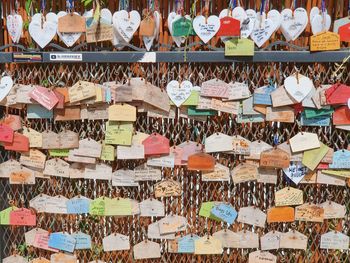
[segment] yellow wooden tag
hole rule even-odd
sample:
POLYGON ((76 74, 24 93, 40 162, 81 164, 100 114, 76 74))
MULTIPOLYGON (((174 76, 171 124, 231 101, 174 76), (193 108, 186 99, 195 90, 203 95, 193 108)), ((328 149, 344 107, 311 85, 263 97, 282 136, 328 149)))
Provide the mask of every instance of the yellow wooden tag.
POLYGON ((106 199, 105 204, 105 211, 104 215, 109 216, 115 216, 132 215, 132 211, 130 199, 126 198, 115 198, 113 199, 106 199))
POLYGON ((108 110, 108 116, 110 121, 129 121, 133 122, 136 121, 136 107, 132 106, 128 104, 114 104, 116 105, 111 105, 108 110))
POLYGON ((94 97, 96 96, 96 91, 95 84, 85 81, 79 81, 79 82, 74 85, 75 86, 70 87, 68 91, 70 100, 70 103, 78 102, 79 101, 94 97))
POLYGON ((195 241, 195 254, 200 255, 219 254, 223 253, 222 252, 222 244, 220 240, 215 238, 211 236, 205 236, 195 241))
POLYGON ((41 148, 42 146, 42 135, 41 133, 34 130, 35 129, 28 128, 24 128, 23 131, 23 135, 24 135, 29 138, 30 147, 33 148, 41 148))
POLYGON ((320 148, 318 148, 310 150, 304 152, 302 162, 305 166, 312 170, 315 170, 317 166, 328 152, 330 148, 324 144, 320 142, 320 148))
POLYGON ((115 149, 112 145, 108 145, 104 143, 103 143, 102 147, 101 156, 101 160, 108 161, 114 161, 115 155, 115 149))
POLYGON ((332 32, 324 32, 310 37, 310 51, 322 51, 339 50, 340 48, 340 38, 339 34, 332 32))
POLYGON ((350 171, 348 170, 322 170, 322 173, 330 175, 332 175, 346 178, 350 178, 350 171))
POLYGON ((109 121, 106 126, 105 143, 107 144, 111 144, 116 145, 114 144, 123 145, 131 145, 132 140, 133 128, 133 124, 128 122, 124 123, 109 121))
POLYGON ((251 40, 244 38, 237 38, 227 41, 225 44, 225 56, 254 56, 254 42, 251 40))
POLYGON ((290 187, 286 187, 276 192, 275 197, 275 205, 278 206, 291 206, 303 204, 303 191, 290 187))

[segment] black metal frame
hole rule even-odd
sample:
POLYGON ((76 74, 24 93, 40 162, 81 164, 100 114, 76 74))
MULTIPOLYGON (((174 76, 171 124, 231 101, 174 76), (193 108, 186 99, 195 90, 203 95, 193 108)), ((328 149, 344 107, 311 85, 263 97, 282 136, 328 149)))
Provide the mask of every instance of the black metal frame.
MULTIPOLYGON (((301 51, 256 51, 254 56, 250 57, 239 56, 235 57, 225 56, 224 51, 190 51, 186 52, 182 51, 151 52, 133 51, 103 51, 81 52, 63 52, 59 51, 45 52, 31 52, 31 54, 35 54, 42 55, 42 59, 41 63, 115 63, 119 62, 124 63, 148 62, 150 63, 169 62, 180 63, 184 62, 191 63, 220 63, 241 62, 262 63, 266 62, 297 63, 313 63, 340 62, 350 55, 349 49, 345 51, 315 52, 301 51), (82 61, 52 60, 50 58, 52 54, 68 54, 73 55, 82 54, 82 61), (154 53, 150 56, 154 58, 150 60, 142 60, 147 55, 151 55, 148 53, 154 53)), ((9 52, 0 52, 0 63, 13 63, 13 53, 9 52)))

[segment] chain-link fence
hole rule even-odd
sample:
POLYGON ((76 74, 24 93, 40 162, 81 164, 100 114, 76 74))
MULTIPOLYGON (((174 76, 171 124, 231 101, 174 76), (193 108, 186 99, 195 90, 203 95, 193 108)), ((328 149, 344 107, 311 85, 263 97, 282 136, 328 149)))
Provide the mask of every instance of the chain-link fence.
MULTIPOLYGON (((152 83, 161 87, 174 78, 190 78, 193 83, 199 85, 203 81, 216 77, 228 82, 235 80, 248 82, 251 90, 262 85, 267 78, 275 78, 277 83, 295 70, 296 65, 301 74, 319 77, 320 83, 326 84, 332 82, 331 75, 334 69, 332 64, 300 65, 276 63, 272 64, 179 64, 165 63, 144 65, 132 64, 81 64, 63 65, 55 64, 17 65, 14 75, 18 82, 28 82, 41 83, 51 76, 56 79, 61 78, 62 84, 69 86, 81 79, 100 82, 117 80, 121 81, 130 76, 142 76, 152 83)), ((276 185, 253 182, 237 184, 230 182, 202 182, 200 173, 189 171, 184 167, 162 168, 162 178, 171 178, 181 183, 184 192, 181 197, 161 198, 165 205, 166 214, 178 214, 186 217, 193 230, 201 236, 209 232, 213 233, 223 228, 223 224, 198 216, 202 202, 214 200, 230 202, 236 209, 250 205, 255 205, 265 212, 270 207, 274 205, 274 193, 289 184, 280 171, 276 185)), ((172 145, 186 141, 186 132, 188 127, 191 140, 203 139, 217 130, 229 135, 240 135, 252 141, 261 139, 272 145, 277 135, 281 143, 296 134, 300 128, 297 123, 290 124, 266 122, 262 123, 237 123, 233 115, 223 114, 219 116, 208 117, 206 121, 197 121, 177 116, 172 119, 150 118, 144 113, 139 113, 136 124, 136 129, 143 132, 150 133, 154 131, 154 127, 159 127, 158 132, 170 139, 172 145)), ((110 187, 107 181, 58 178, 37 179, 35 185, 10 185, 7 179, 0 179, 0 209, 6 208, 11 199, 19 203, 22 197, 25 206, 29 207, 29 200, 42 193, 54 196, 60 194, 71 199, 79 193, 89 198, 94 199, 103 195, 115 197, 120 190, 120 195, 140 201, 148 198, 152 195, 154 182, 140 182, 139 187, 110 187)), ((70 232, 81 230, 90 235, 96 246, 101 246, 103 237, 115 232, 128 235, 132 246, 143 240, 149 224, 160 219, 135 216, 118 218, 114 217, 93 217, 89 215, 69 215, 39 214, 38 220, 40 227, 54 231, 61 231, 64 222, 70 232)), ((280 262, 346 262, 350 260, 348 251, 329 251, 320 249, 320 238, 322 234, 334 229, 349 235, 348 218, 342 219, 326 220, 322 223, 297 222, 296 229, 308 237, 308 249, 304 251, 281 249, 274 251, 280 262)), ((162 257, 158 260, 151 259, 147 262, 247 262, 250 249, 225 249, 223 255, 209 256, 199 256, 167 253, 167 242, 162 240, 162 257)), ((104 121, 80 121, 58 122, 39 120, 29 120, 30 127, 41 132, 50 127, 57 133, 67 127, 84 137, 87 130, 92 131, 93 138, 100 141, 104 136, 104 121)), ((349 187, 314 184, 301 184, 297 187, 304 191, 304 200, 317 203, 325 202, 329 198, 350 208, 349 187)), ((336 149, 349 146, 349 132, 329 127, 302 127, 302 129, 317 133, 321 141, 336 149)), ((11 254, 13 245, 18 246, 24 243, 24 233, 31 228, 25 227, 0 226, 1 232, 0 243, 2 258, 11 254)), ((108 252, 97 255, 91 250, 76 251, 80 262, 90 262, 97 257, 108 262, 133 262, 132 250, 120 252, 108 252)), ((272 230, 286 232, 292 228, 291 223, 266 224, 265 228, 254 227, 235 222, 231 227, 235 232, 245 228, 261 235, 272 230)), ((239 161, 240 157, 235 155, 220 153, 215 154, 219 162, 232 169, 239 161)), ((125 167, 133 169, 144 161, 121 161, 117 160, 111 163, 114 169, 125 167)), ((49 257, 50 252, 29 247, 26 255, 49 257)), ((1 151, 0 162, 6 161, 10 157, 8 152, 1 151)), ((26 116, 25 110, 14 110, 13 113, 26 116)), ((348 77, 347 73, 342 75, 342 81, 346 82, 348 77)))

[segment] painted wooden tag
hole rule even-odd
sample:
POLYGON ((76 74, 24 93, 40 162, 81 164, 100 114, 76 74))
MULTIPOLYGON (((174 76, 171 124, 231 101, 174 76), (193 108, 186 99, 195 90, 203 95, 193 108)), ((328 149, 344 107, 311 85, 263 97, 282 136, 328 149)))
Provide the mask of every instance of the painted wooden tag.
POLYGON ((310 51, 324 51, 339 50, 340 48, 340 37, 337 33, 329 32, 323 32, 325 33, 320 33, 316 35, 311 36, 310 39, 310 51))
POLYGON ((270 223, 290 222, 294 222, 295 218, 294 215, 294 208, 292 207, 271 207, 273 208, 269 208, 267 212, 267 222, 270 223))

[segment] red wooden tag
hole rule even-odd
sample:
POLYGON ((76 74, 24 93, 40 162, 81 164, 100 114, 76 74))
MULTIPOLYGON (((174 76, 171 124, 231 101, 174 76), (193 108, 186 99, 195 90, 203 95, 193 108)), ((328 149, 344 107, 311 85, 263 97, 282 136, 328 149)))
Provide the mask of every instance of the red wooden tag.
POLYGON ((48 110, 52 110, 52 109, 58 102, 59 101, 54 92, 49 89, 46 88, 41 86, 37 86, 33 91, 29 93, 29 96, 40 104, 44 107, 48 109, 48 110))
POLYGON ((143 141, 145 156, 158 155, 164 155, 169 154, 170 151, 169 140, 165 137, 157 133, 154 133, 151 135, 143 141))
POLYGON ((227 16, 220 19, 220 26, 217 36, 239 36, 240 34, 240 21, 235 19, 231 17, 227 17, 227 16))
POLYGON ((1 124, 0 125, 0 142, 6 142, 11 143, 13 142, 14 132, 11 128, 5 125, 1 124))
POLYGON ((350 23, 349 23, 347 24, 346 24, 340 27, 339 28, 338 32, 340 36, 340 41, 350 42, 350 23))
POLYGON ((58 100, 58 102, 55 107, 57 109, 64 109, 65 97, 63 94, 56 90, 53 91, 58 100))
POLYGON ((29 138, 19 133, 14 133, 13 141, 12 143, 8 143, 4 142, 3 145, 6 151, 7 150, 22 152, 28 152, 29 150, 29 138))
POLYGON ((10 225, 23 226, 36 226, 36 214, 31 211, 30 209, 22 208, 20 209, 14 210, 10 212, 10 225))
POLYGON ((341 107, 337 108, 333 114, 333 124, 336 125, 349 125, 350 123, 350 109, 346 106, 341 107))
POLYGON ((347 104, 348 98, 350 98, 350 87, 346 85, 337 83, 337 84, 332 85, 330 88, 325 91, 325 95, 327 104, 331 105, 340 104, 347 104))
POLYGON ((329 164, 327 163, 320 163, 317 167, 318 171, 319 170, 329 169, 329 164))

